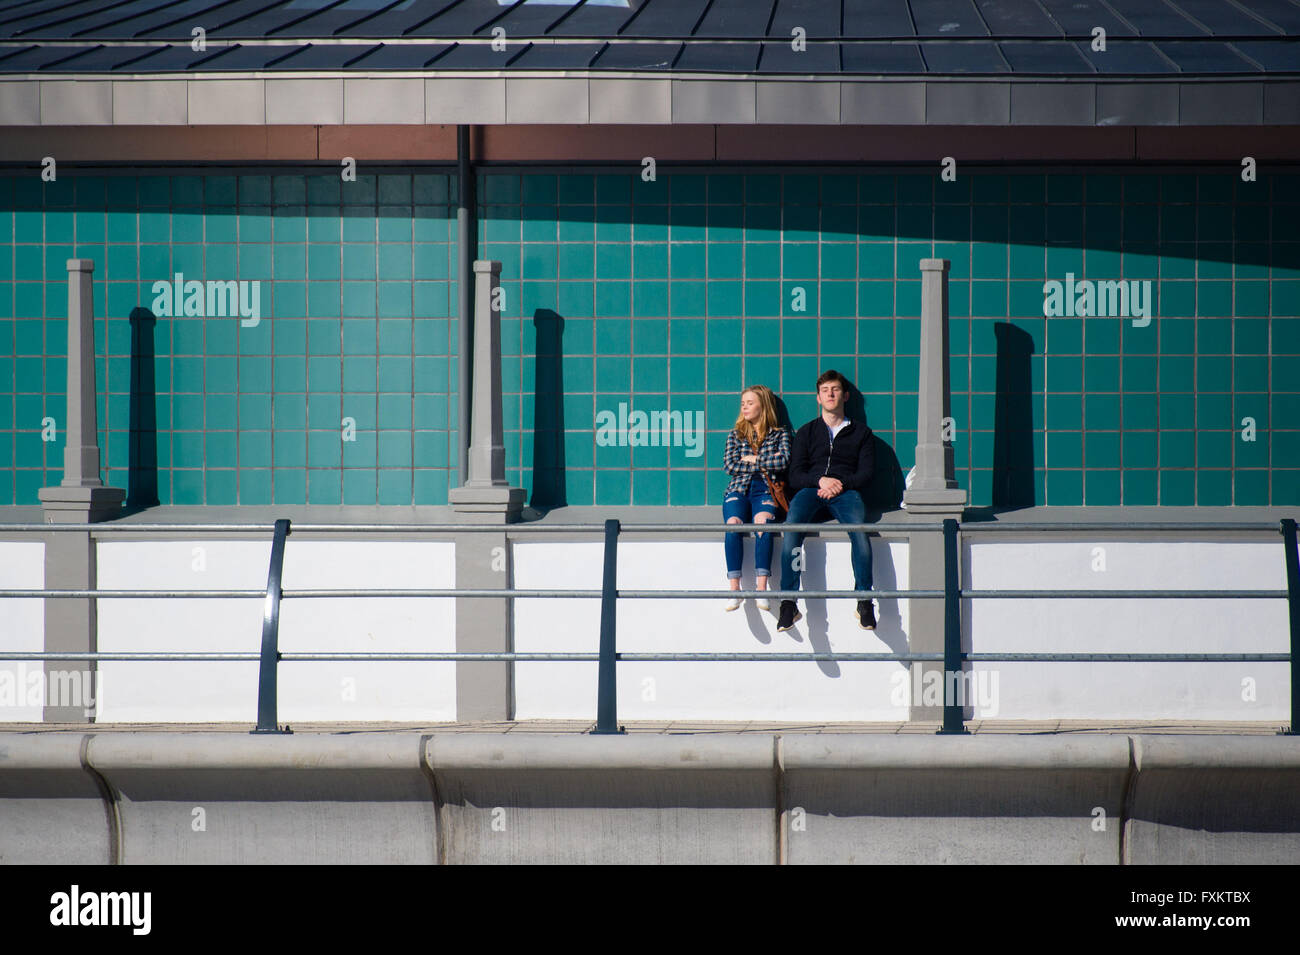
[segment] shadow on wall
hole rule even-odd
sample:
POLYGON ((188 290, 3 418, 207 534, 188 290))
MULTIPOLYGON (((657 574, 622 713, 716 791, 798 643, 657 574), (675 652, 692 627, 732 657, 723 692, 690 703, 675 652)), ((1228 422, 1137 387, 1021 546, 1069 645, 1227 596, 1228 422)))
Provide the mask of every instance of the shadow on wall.
POLYGON ((562 349, 563 317, 550 309, 537 309, 533 319, 536 329, 534 408, 534 429, 531 507, 543 512, 567 505, 564 402, 564 387, 562 365, 562 349))
MULTIPOLYGON (((876 521, 882 512, 899 509, 902 501, 905 484, 900 462, 894 449, 873 430, 872 434, 874 469, 871 481, 862 494, 867 513, 866 521, 876 521)), ((850 420, 866 422, 869 428, 871 424, 864 396, 853 382, 849 380, 849 396, 846 402, 846 414, 850 420)))
POLYGON ((1034 348, 1031 336, 1024 330, 1010 323, 996 323, 994 327, 996 339, 996 385, 994 434, 992 506, 994 510, 1011 510, 1035 506, 1031 358, 1034 348))
POLYGON ((155 339, 156 317, 148 308, 136 307, 130 312, 131 332, 129 414, 128 486, 122 517, 159 505, 155 357, 155 339))
MULTIPOLYGON (((851 594, 839 599, 809 599, 804 602, 804 622, 785 632, 776 634, 778 640, 787 639, 797 644, 807 639, 809 647, 814 653, 829 653, 835 651, 829 640, 831 614, 856 620, 855 611, 856 598, 851 594)), ((826 538, 813 534, 806 537, 803 544, 805 563, 800 585, 803 590, 828 590, 826 542, 841 542, 846 539, 836 531, 826 538)), ((887 652, 904 653, 909 651, 908 634, 903 628, 898 598, 880 598, 877 602, 879 609, 878 626, 874 633, 887 647, 887 652)), ((875 540, 872 544, 874 587, 879 590, 897 589, 897 572, 890 549, 886 542, 875 540)), ((771 644, 774 640, 767 632, 767 626, 759 620, 760 612, 747 600, 746 609, 750 617, 751 632, 761 644, 771 644)), ((825 677, 836 679, 843 675, 838 662, 831 660, 816 660, 816 666, 825 677)), ((753 586, 747 577, 745 586, 753 586)), ((787 649, 778 643, 777 650, 787 649)))

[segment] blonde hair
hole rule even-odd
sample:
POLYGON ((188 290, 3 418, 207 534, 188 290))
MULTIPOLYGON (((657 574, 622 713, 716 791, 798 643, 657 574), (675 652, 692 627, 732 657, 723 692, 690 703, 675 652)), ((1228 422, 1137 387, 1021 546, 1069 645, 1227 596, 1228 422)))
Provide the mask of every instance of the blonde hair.
POLYGON ((733 427, 741 439, 756 449, 761 446, 768 433, 779 427, 774 395, 768 387, 760 384, 743 388, 741 395, 752 393, 757 397, 762 413, 758 423, 754 425, 744 418, 743 414, 739 415, 733 427))

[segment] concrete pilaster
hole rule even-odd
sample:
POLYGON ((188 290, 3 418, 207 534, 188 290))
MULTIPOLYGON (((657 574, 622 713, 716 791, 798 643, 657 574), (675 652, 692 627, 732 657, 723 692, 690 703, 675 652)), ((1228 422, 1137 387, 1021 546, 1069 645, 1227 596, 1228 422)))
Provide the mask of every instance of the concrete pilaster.
MULTIPOLYGON (((125 490, 103 485, 99 475, 100 459, 97 436, 92 287, 93 261, 84 259, 68 259, 68 311, 66 420, 63 481, 58 486, 39 489, 46 523, 92 523, 113 518, 120 513, 125 490)), ((99 686, 93 660, 49 662, 45 664, 47 695, 42 717, 48 722, 91 722, 99 686)), ((95 544, 89 533, 67 532, 45 535, 45 587, 51 589, 93 589, 96 585, 95 544)), ((44 617, 46 652, 97 651, 97 611, 94 599, 46 599, 44 617)))
POLYGON ((923 258, 919 265, 923 276, 916 459, 916 471, 911 487, 905 491, 904 500, 911 513, 959 513, 966 503, 966 493, 957 487, 951 442, 943 439, 944 420, 950 416, 949 332, 948 327, 948 260, 923 258))
MULTIPOLYGON (((916 464, 912 486, 903 493, 908 512, 927 522, 938 522, 946 518, 961 519, 967 494, 956 485, 952 443, 943 439, 944 419, 950 416, 948 276, 949 261, 942 259, 922 259, 919 266, 923 275, 916 464)), ((943 542, 939 532, 912 535, 909 545, 909 587, 913 589, 942 589, 944 585, 943 542)), ((944 642, 944 602, 930 599, 910 602, 909 648, 917 652, 943 652, 944 642)), ((941 706, 921 706, 915 689, 924 686, 928 671, 936 670, 942 678, 942 663, 912 663, 913 702, 908 715, 911 720, 936 720, 942 717, 941 706)))
MULTIPOLYGON (((75 723, 93 723, 100 686, 96 663, 90 660, 44 661, 46 696, 42 718, 44 722, 75 723)), ((45 587, 50 589, 87 590, 96 588, 95 542, 88 533, 68 531, 46 534, 44 551, 45 587)), ((44 648, 46 652, 95 652, 97 648, 97 603, 94 599, 61 598, 44 600, 44 648)))
MULTIPOLYGON (((474 662, 458 661, 456 679, 457 721, 501 721, 514 719, 513 664, 506 662, 474 662)), ((456 652, 510 652, 513 648, 512 600, 503 598, 456 598, 456 652)), ((458 535, 455 554, 457 588, 509 590, 512 580, 512 567, 509 545, 504 533, 484 532, 458 535)))
POLYGON ((499 293, 501 262, 479 260, 474 262, 475 284, 475 326, 473 347, 472 432, 469 453, 469 477, 463 486, 450 490, 449 499, 456 512, 465 516, 461 519, 477 523, 507 523, 518 519, 524 501, 524 489, 511 487, 505 481, 501 388, 500 314, 494 304, 499 293))
MULTIPOLYGON (((475 283, 471 428, 467 479, 463 486, 451 490, 448 496, 459 520, 469 523, 507 524, 518 519, 524 501, 525 489, 509 486, 505 479, 501 381, 500 313, 497 307, 501 262, 478 260, 473 265, 475 283)), ((513 665, 508 663, 459 661, 457 665, 457 716, 459 720, 504 720, 514 718, 513 665)), ((511 600, 504 598, 457 598, 457 652, 509 651, 513 645, 511 600)), ((511 578, 509 547, 504 533, 471 533, 458 538, 456 550, 457 588, 509 589, 511 578)))
POLYGON ((68 259, 68 310, 66 418, 63 480, 58 487, 40 489, 38 495, 44 506, 48 523, 89 523, 112 518, 118 514, 125 495, 124 489, 105 487, 99 477, 100 453, 97 441, 95 357, 94 353, 92 288, 93 260, 68 259))

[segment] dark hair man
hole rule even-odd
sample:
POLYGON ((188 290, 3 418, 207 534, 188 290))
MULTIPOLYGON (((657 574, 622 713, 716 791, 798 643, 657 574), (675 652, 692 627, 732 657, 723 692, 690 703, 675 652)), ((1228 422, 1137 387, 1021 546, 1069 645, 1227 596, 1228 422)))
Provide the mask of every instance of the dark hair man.
MULTIPOLYGON (((811 523, 828 511, 840 523, 864 523, 865 507, 861 493, 871 480, 874 468, 872 433, 865 423, 851 421, 844 415, 848 389, 846 380, 836 370, 827 370, 817 378, 817 401, 822 414, 797 430, 792 442, 788 476, 790 490, 795 492, 789 503, 788 523, 811 523)), ((849 532, 855 591, 872 590, 872 553, 866 532, 849 532)), ((800 574, 793 565, 805 535, 783 531, 780 590, 798 590, 800 574)), ((795 600, 781 600, 777 631, 788 631, 801 616, 795 600)), ((859 599, 856 610, 861 629, 874 630, 876 625, 872 599, 859 599)))

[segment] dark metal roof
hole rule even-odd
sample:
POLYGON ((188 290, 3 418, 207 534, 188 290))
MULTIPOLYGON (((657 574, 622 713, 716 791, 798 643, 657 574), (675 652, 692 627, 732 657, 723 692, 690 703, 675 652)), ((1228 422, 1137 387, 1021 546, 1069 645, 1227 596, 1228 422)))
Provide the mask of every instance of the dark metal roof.
POLYGON ((1163 75, 1179 77, 1300 73, 1300 0, 289 0, 0 0, 0 73, 246 71, 433 70, 648 71, 836 75, 1163 75), (192 30, 206 30, 207 51, 190 50, 192 30), (1093 30, 1106 30, 1107 51, 1092 51, 1093 30), (796 29, 806 35, 806 52, 791 47, 796 29), (494 36, 506 40, 504 51, 489 45, 494 36))

